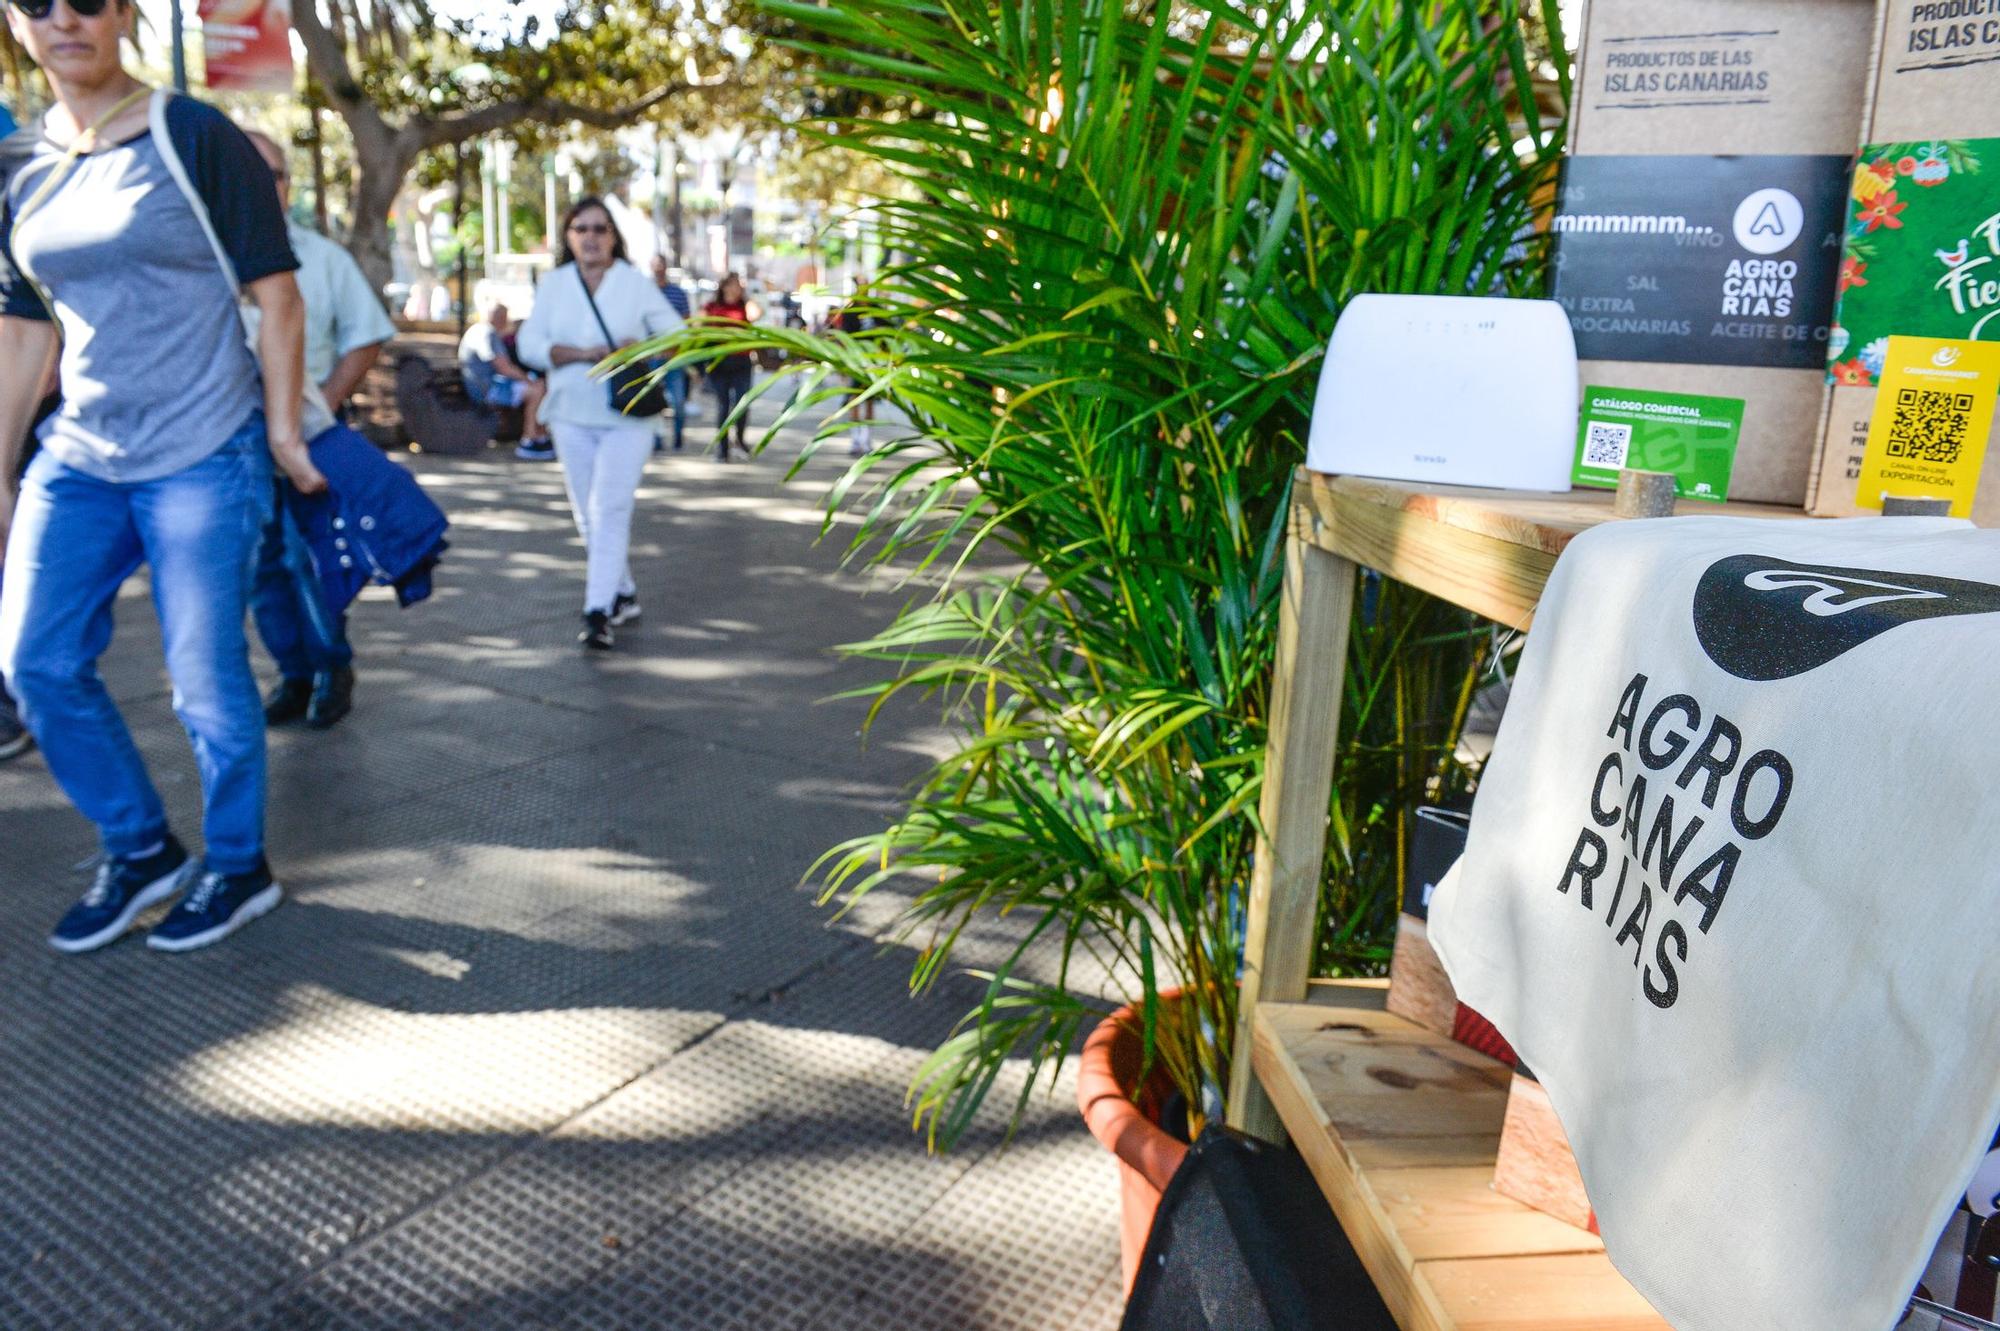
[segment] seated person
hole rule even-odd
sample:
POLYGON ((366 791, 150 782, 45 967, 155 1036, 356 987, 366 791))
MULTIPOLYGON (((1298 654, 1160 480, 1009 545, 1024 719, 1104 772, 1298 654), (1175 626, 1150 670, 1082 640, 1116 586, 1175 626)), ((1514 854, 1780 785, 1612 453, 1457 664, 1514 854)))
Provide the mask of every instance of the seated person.
POLYGON ((506 305, 495 303, 466 331, 459 345, 458 358, 465 389, 474 402, 499 408, 518 408, 524 411, 523 435, 515 455, 525 460, 546 460, 554 457, 554 448, 537 414, 546 392, 546 384, 518 363, 509 349, 508 337, 514 325, 506 305))

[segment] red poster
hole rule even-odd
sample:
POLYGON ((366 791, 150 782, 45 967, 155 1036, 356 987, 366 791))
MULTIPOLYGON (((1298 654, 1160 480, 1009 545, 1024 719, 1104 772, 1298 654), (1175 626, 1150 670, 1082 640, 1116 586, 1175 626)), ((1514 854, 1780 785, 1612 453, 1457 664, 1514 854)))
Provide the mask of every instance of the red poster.
POLYGON ((290 92, 294 87, 289 14, 291 0, 199 0, 198 12, 202 23, 208 87, 216 90, 290 92))

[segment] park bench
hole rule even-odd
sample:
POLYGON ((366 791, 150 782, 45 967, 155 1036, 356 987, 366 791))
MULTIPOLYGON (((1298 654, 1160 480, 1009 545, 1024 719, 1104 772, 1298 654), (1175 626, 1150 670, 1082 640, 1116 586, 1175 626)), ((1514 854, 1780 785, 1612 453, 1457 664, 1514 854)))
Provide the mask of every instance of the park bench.
POLYGON ((523 414, 517 409, 498 409, 472 401, 466 392, 455 361, 445 365, 417 350, 400 353, 395 363, 395 398, 404 434, 428 454, 467 455, 483 452, 496 439, 519 439, 523 414))

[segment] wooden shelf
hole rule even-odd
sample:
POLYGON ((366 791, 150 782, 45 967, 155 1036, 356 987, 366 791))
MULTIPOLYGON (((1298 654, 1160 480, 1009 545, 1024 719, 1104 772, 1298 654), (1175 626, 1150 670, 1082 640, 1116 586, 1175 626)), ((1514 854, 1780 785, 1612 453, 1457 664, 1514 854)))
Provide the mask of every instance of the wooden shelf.
MULTIPOLYGON (((1577 533, 1613 517, 1611 491, 1579 490, 1559 494, 1439 487, 1301 471, 1295 484, 1291 535, 1304 543, 1371 568, 1501 622, 1525 629, 1558 554, 1577 533)), ((1801 509, 1771 505, 1681 501, 1675 514, 1789 519, 1804 517, 1801 509)))
MULTIPOLYGON (((1612 1267, 1594 1236, 1497 1194, 1490 1186, 1510 1080, 1503 1065, 1382 1011, 1366 986, 1334 985, 1309 979, 1356 572, 1361 565, 1518 629, 1528 628, 1558 555, 1579 532, 1613 517, 1611 491, 1538 493, 1435 487, 1301 471, 1293 493, 1258 841, 1249 898, 1237 1049, 1228 1102, 1230 1125, 1270 1138, 1291 1133, 1394 1314, 1405 1331, 1534 1331, 1662 1328, 1666 1325, 1612 1267)), ((1802 519, 1803 510, 1769 505, 1683 501, 1676 515, 1802 519)))
POLYGON ((1409 1331, 1665 1331, 1667 1325, 1612 1267, 1597 1237, 1498 1194, 1491 1183, 1511 1075, 1507 1066, 1379 1009, 1381 987, 1315 983, 1307 1003, 1260 1003, 1254 1015, 1252 1057, 1257 1073, 1399 1326, 1409 1331))

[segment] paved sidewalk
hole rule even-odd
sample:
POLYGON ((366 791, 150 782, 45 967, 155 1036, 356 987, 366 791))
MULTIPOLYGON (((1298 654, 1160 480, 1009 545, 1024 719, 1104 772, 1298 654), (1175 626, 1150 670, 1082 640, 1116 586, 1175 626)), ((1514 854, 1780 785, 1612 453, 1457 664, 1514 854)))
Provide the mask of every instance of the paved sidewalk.
MULTIPOLYGON (((0 1328, 578 1328, 1112 1328, 1118 1319, 1114 1169, 1079 1126, 1068 1079, 1004 1152, 993 1123, 949 1158, 927 1157, 901 1103, 909 1075, 965 1005, 963 988, 929 1003, 906 998, 910 951, 882 935, 893 901, 834 923, 799 880, 819 851, 881 824, 935 742, 935 712, 899 710, 859 748, 860 704, 820 701, 871 676, 826 651, 883 623, 911 593, 838 567, 837 542, 813 544, 831 459, 786 489, 777 458, 724 466, 689 454, 657 459, 642 495, 633 558, 647 614, 606 658, 574 646, 582 560, 553 464, 417 458, 416 467, 456 518, 454 545, 434 603, 405 613, 376 600, 357 610, 358 710, 332 732, 274 734, 270 845, 288 904, 225 945, 179 958, 147 951, 136 936, 89 958, 58 958, 42 936, 83 885, 94 840, 33 758, 0 767, 0 1221, 0 1328)), ((131 586, 106 668, 185 839, 199 831, 192 756, 170 708, 150 606, 131 586)))

